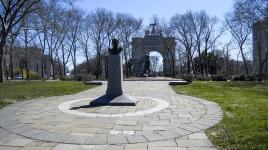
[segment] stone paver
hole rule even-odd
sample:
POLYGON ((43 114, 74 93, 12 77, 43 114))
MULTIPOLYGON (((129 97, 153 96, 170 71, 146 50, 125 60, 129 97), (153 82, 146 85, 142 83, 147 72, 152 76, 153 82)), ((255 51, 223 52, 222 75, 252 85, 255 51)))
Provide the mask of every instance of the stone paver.
POLYGON ((186 148, 193 147, 209 147, 207 148, 213 147, 213 146, 209 140, 207 139, 205 140, 176 140, 177 143, 179 147, 188 147, 186 148))
POLYGON ((13 139, 3 145, 8 146, 16 146, 14 147, 18 146, 16 147, 21 147, 25 146, 33 141, 34 140, 22 138, 15 138, 17 139, 13 139))
POLYGON ((168 84, 168 81, 127 81, 123 83, 124 94, 132 96, 140 100, 136 106, 119 107, 109 106, 89 108, 85 106, 89 103, 89 101, 100 96, 105 93, 106 83, 102 86, 72 95, 41 98, 29 101, 20 102, 6 107, 0 110, 0 149, 23 149, 27 150, 36 149, 56 150, 67 149, 83 149, 87 150, 96 149, 103 149, 130 150, 134 149, 145 150, 163 149, 168 150, 211 149, 215 149, 205 134, 203 130, 215 125, 222 120, 223 114, 220 108, 216 103, 193 97, 176 94, 168 84), (57 108, 65 102, 73 101, 80 100, 70 105, 75 111, 88 114, 97 114, 82 116, 64 113, 57 108), (151 99, 157 99, 163 101, 168 104, 167 107, 160 109, 153 109, 159 105, 159 102, 151 99))
POLYGON ((208 139, 205 133, 201 132, 200 133, 196 133, 188 135, 189 139, 202 140, 208 139))

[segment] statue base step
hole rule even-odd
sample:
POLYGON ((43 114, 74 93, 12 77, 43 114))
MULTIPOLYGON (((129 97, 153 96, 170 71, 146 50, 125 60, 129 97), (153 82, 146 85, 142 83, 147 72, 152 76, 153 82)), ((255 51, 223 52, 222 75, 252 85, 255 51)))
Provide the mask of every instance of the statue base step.
POLYGON ((111 106, 136 106, 136 105, 138 101, 138 100, 135 99, 127 96, 126 95, 114 96, 108 95, 104 95, 96 99, 91 102, 90 101, 90 106, 108 106, 106 105, 111 106))

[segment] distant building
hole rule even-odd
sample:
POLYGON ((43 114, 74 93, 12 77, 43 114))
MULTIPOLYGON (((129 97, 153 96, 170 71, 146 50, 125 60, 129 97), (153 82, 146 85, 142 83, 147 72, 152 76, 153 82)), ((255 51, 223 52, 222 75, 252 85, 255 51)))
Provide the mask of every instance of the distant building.
MULTIPOLYGON (((11 51, 12 53, 13 72, 20 70, 21 68, 24 69, 27 67, 26 58, 26 52, 25 48, 15 47, 14 46, 12 50, 8 47, 7 47, 5 52, 4 59, 5 72, 8 72, 8 76, 10 77, 11 69, 11 51)), ((28 53, 28 65, 29 71, 34 72, 39 76, 41 76, 42 60, 42 50, 38 48, 34 47, 30 47, 27 49, 28 53)), ((48 55, 44 55, 44 76, 45 78, 49 78, 51 76, 52 72, 50 60, 48 55)))
POLYGON ((255 73, 257 73, 268 74, 268 17, 267 17, 262 21, 260 21, 253 24, 253 61, 255 73), (260 66, 262 66, 262 70, 260 70, 260 66))

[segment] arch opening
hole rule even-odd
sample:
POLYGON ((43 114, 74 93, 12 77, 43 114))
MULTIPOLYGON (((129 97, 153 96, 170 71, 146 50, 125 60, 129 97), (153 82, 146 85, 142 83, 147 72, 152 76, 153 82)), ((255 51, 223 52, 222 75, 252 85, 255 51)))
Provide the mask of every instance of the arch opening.
POLYGON ((151 76, 163 76, 163 58, 162 54, 156 51, 151 51, 149 52, 150 60, 150 70, 151 76))

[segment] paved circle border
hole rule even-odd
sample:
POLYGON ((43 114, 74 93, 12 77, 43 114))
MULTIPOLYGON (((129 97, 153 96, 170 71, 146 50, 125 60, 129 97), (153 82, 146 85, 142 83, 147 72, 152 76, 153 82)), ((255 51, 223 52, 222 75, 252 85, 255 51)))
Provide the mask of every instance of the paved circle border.
MULTIPOLYGON (((67 133, 55 132, 49 131, 42 129, 37 129, 29 125, 25 124, 15 118, 15 112, 23 106, 31 103, 40 101, 40 99, 37 99, 29 101, 19 102, 0 109, 0 128, 1 128, 11 133, 24 137, 31 139, 50 142, 69 144, 73 144, 96 145, 108 145, 106 144, 113 145, 106 141, 100 141, 95 139, 102 139, 107 137, 87 137, 75 135, 71 135, 67 133), (80 140, 73 140, 78 139, 80 140)), ((184 95, 176 94, 177 96, 198 102, 206 106, 207 110, 205 115, 199 120, 195 122, 188 124, 182 124, 178 126, 179 127, 174 129, 158 132, 160 133, 154 133, 146 135, 142 135, 147 141, 139 142, 140 141, 129 143, 129 144, 149 142, 165 140, 177 138, 187 135, 202 131, 205 129, 212 127, 217 124, 221 121, 223 117, 223 113, 220 107, 217 103, 199 98, 184 95)), ((122 135, 110 135, 109 138, 112 140, 118 140, 122 135)), ((54 97, 48 97, 50 99, 54 97)))
POLYGON ((81 99, 64 102, 59 105, 58 104, 58 109, 63 112, 67 114, 79 116, 86 117, 108 117, 106 118, 115 117, 132 117, 144 115, 149 114, 160 111, 168 107, 169 105, 170 104, 166 101, 159 99, 155 98, 143 97, 133 97, 136 99, 148 99, 157 102, 158 104, 157 106, 150 108, 146 110, 139 111, 131 113, 118 113, 110 114, 92 113, 82 112, 74 110, 70 110, 72 104, 78 102, 88 100, 93 100, 94 98, 81 99))

